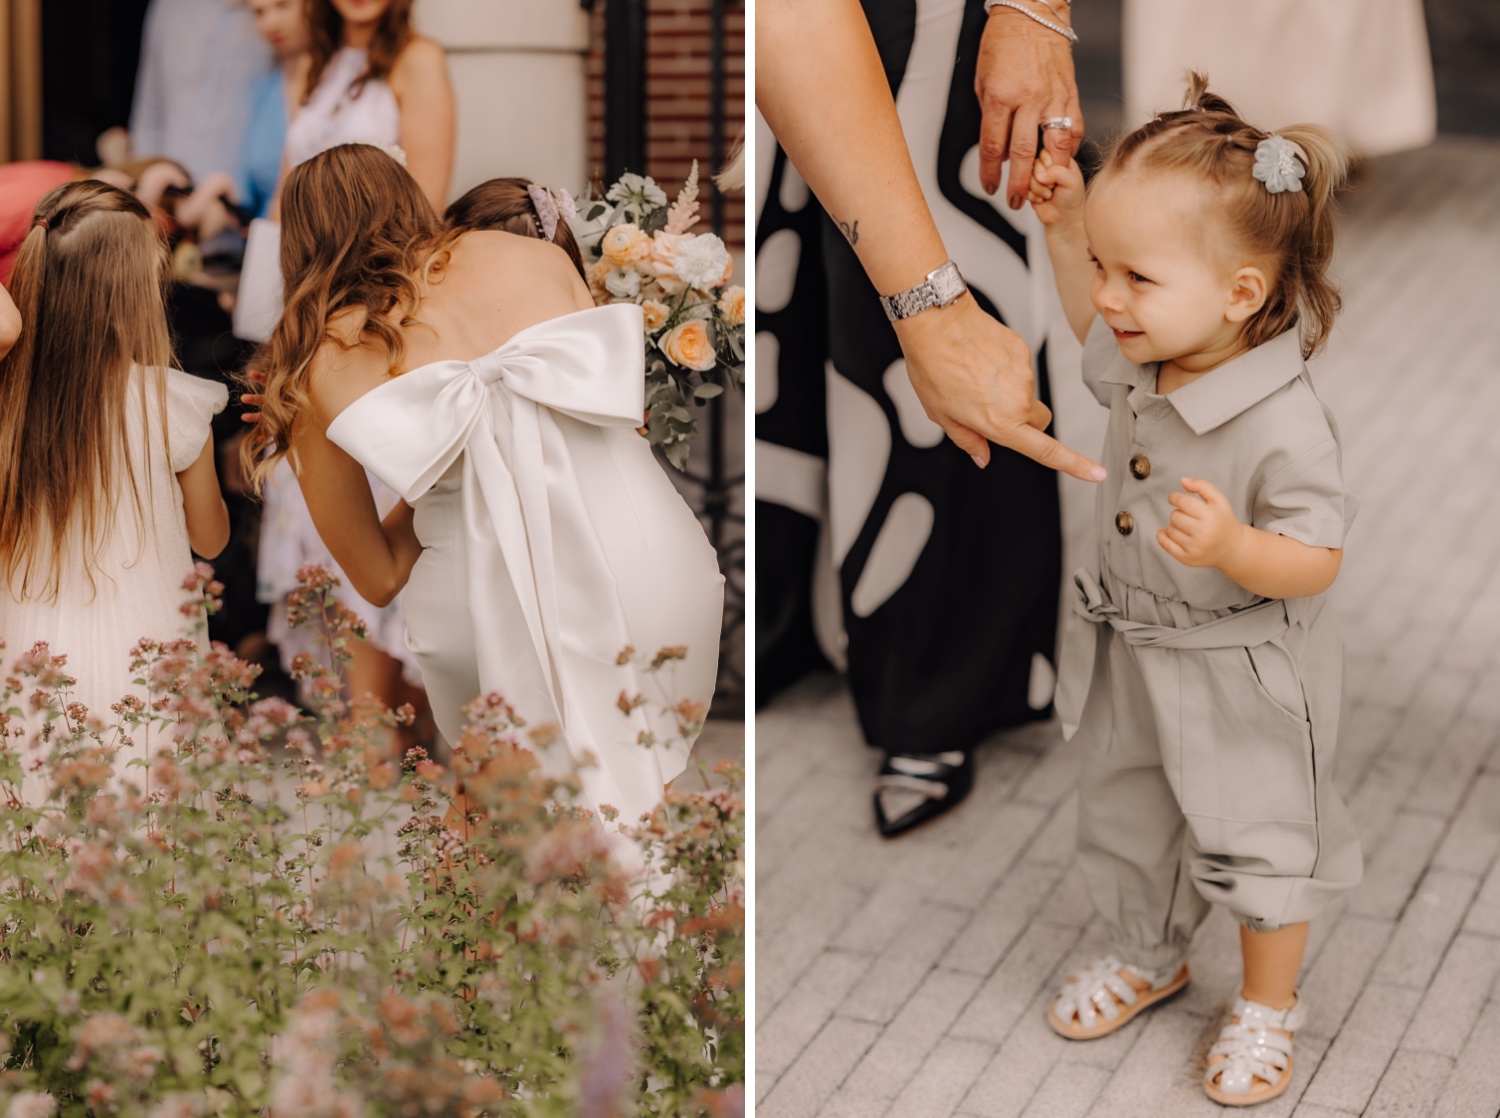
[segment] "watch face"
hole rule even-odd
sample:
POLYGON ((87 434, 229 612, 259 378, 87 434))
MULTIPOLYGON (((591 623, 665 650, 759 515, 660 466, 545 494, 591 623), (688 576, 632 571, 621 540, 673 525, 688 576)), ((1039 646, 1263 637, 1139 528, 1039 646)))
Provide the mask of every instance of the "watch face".
POLYGON ((956 266, 950 262, 930 275, 929 280, 940 305, 947 305, 961 296, 966 289, 965 283, 956 266))

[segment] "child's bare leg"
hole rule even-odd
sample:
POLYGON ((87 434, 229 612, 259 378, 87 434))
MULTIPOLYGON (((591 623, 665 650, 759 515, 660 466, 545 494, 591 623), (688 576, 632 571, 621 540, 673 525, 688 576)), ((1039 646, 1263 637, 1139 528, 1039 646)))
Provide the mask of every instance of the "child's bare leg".
POLYGON ((1277 1009, 1288 1009, 1294 1004, 1296 986, 1301 967, 1310 925, 1305 921, 1268 932, 1252 931, 1241 924, 1240 933, 1244 978, 1241 994, 1247 999, 1277 1009))

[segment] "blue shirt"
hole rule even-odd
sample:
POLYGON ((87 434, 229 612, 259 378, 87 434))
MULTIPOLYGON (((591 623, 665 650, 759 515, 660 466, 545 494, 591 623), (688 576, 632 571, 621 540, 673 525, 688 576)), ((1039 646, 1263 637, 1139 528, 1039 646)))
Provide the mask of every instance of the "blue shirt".
POLYGON ((232 172, 238 169, 251 107, 252 88, 261 76, 274 69, 273 52, 255 30, 252 13, 238 0, 151 0, 143 29, 141 54, 130 120, 133 153, 140 158, 163 156, 182 164, 197 181, 216 171, 232 172))
POLYGON ((285 102, 283 75, 278 71, 272 71, 258 80, 253 90, 251 111, 237 176, 242 204, 258 217, 265 216, 279 176, 288 122, 288 115, 285 102))

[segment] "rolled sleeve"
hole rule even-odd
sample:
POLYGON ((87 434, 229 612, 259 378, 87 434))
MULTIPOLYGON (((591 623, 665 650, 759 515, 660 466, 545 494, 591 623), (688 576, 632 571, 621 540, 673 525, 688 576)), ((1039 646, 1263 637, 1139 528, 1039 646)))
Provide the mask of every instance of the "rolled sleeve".
POLYGON ((1261 486, 1254 503, 1253 526, 1268 532, 1283 535, 1313 547, 1341 548, 1358 508, 1357 498, 1345 489, 1342 476, 1340 446, 1334 438, 1307 451, 1281 469, 1261 486))

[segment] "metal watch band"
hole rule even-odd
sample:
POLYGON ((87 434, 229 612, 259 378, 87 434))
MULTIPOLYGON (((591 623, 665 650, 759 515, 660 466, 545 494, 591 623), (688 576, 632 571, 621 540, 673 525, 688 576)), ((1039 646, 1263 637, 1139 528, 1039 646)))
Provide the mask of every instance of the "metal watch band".
POLYGON ((967 288, 957 267, 951 260, 929 273, 923 282, 903 291, 890 296, 880 296, 880 302, 889 320, 893 322, 910 317, 928 308, 947 306, 955 301, 966 292, 967 288))

